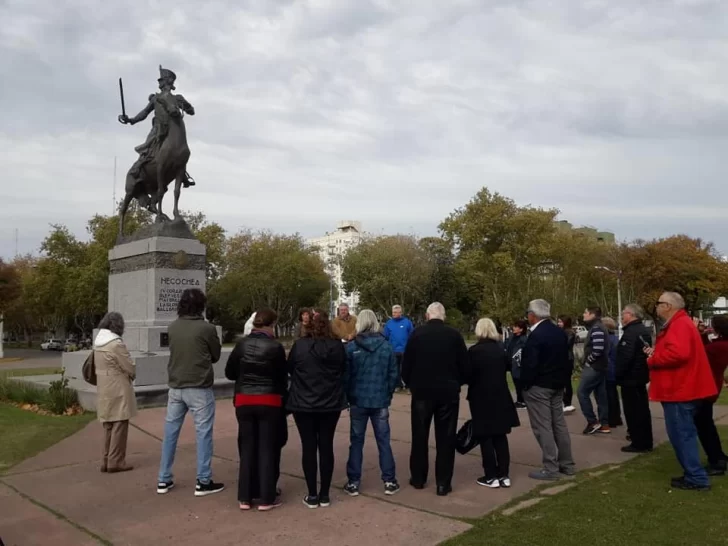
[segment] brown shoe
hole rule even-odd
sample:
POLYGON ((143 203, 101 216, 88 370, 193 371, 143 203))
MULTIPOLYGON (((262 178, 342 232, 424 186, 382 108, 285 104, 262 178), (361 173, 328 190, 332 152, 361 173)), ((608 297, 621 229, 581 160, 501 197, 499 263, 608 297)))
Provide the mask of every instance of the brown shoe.
POLYGON ((134 467, 131 465, 125 465, 115 468, 108 468, 107 471, 109 473, 116 473, 127 472, 133 470, 134 467))
POLYGON ((611 430, 609 426, 607 425, 602 425, 598 432, 602 434, 610 434, 611 432, 611 430))

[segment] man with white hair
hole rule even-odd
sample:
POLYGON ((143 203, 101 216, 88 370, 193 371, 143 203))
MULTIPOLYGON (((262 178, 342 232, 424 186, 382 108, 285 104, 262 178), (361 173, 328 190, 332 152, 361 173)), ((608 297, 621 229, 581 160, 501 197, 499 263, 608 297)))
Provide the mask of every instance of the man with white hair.
POLYGON ((706 491, 710 489, 708 474, 701 464, 696 426, 693 419, 701 401, 716 395, 717 391, 710 366, 700 334, 695 324, 684 309, 685 303, 681 295, 674 292, 665 292, 657 302, 656 313, 665 323, 656 340, 655 348, 645 347, 644 351, 648 356, 647 364, 650 371, 650 381, 649 394, 650 400, 662 403, 668 437, 684 472, 684 476, 672 479, 671 486, 676 489, 706 491))
POLYGON ((455 329, 445 325, 445 307, 436 301, 427 308, 427 323, 414 331, 409 339, 403 356, 402 377, 412 394, 411 416, 412 430, 412 440, 410 460, 411 484, 415 489, 423 489, 428 479, 429 463, 429 440, 431 425, 434 417, 436 446, 436 483, 438 496, 447 496, 452 490, 452 480, 454 465, 459 401, 461 386, 464 382, 468 356, 463 336, 455 329))
POLYGON ((406 386, 401 379, 401 369, 402 357, 404 353, 407 342, 414 329, 412 322, 406 317, 403 316, 403 307, 395 304, 392 308, 392 318, 386 323, 383 333, 384 337, 389 341, 392 346, 400 374, 400 382, 399 387, 400 389, 406 386))
POLYGON ((527 318, 530 325, 530 333, 522 352, 521 371, 521 381, 532 431, 542 450, 543 468, 530 473, 529 477, 539 480, 552 481, 560 480, 561 475, 574 475, 576 471, 572 455, 570 438, 563 410, 563 390, 571 376, 571 366, 568 353, 568 339, 566 333, 550 320, 550 304, 541 298, 530 302, 527 312, 527 318))

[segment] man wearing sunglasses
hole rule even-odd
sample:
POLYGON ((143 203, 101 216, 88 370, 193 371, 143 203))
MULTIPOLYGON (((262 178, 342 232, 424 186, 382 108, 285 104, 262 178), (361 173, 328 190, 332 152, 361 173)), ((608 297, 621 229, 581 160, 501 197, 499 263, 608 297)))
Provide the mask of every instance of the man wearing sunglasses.
POLYGON ((694 416, 701 400, 717 395, 717 391, 700 334, 693 321, 686 312, 684 299, 677 293, 665 292, 657 303, 656 314, 666 322, 657 337, 655 347, 644 347, 650 374, 650 400, 662 403, 668 436, 678 459, 684 471, 684 476, 672 479, 671 486, 676 489, 703 491, 710 490, 710 482, 706 471, 701 464, 694 416))

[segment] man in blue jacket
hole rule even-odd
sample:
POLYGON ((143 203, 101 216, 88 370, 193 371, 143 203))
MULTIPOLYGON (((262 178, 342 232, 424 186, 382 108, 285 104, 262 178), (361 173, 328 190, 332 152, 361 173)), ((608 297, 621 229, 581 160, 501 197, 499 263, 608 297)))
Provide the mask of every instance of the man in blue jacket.
POLYGON ((402 362, 402 358, 409 338, 414 329, 412 322, 406 317, 403 316, 403 309, 399 304, 392 307, 392 317, 386 324, 383 333, 384 337, 391 343, 395 356, 400 375, 399 389, 405 388, 404 382, 401 378, 402 362))

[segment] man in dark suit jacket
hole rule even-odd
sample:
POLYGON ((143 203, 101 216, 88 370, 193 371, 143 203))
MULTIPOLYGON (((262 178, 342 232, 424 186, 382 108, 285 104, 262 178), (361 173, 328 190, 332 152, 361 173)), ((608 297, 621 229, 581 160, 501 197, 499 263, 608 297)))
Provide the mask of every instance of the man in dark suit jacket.
POLYGON ((465 378, 465 369, 468 357, 464 339, 458 331, 444 324, 445 310, 442 304, 435 302, 427 308, 427 323, 414 331, 408 341, 403 358, 402 369, 402 379, 411 390, 412 396, 411 416, 412 438, 410 465, 411 476, 410 483, 415 489, 423 489, 428 478, 429 462, 429 438, 431 425, 434 416, 436 444, 436 473, 437 495, 444 496, 450 492, 454 466, 460 390, 465 378))
POLYGON ((639 453, 651 451, 653 447, 653 433, 648 394, 646 386, 649 382, 649 371, 644 347, 652 345, 652 338, 651 333, 643 323, 644 313, 641 307, 635 304, 628 304, 622 312, 623 335, 617 346, 616 355, 615 378, 620 386, 624 412, 631 443, 622 448, 622 452, 639 453))
POLYGON ((563 397, 564 385, 570 380, 571 370, 568 354, 568 339, 566 333, 550 321, 550 304, 544 300, 540 299, 530 302, 527 315, 530 326, 530 333, 522 353, 521 378, 531 427, 543 453, 543 468, 528 474, 532 479, 556 481, 563 475, 572 475, 576 472, 571 450, 570 438, 563 411, 563 397))

